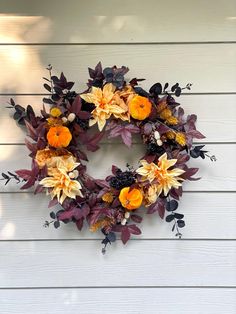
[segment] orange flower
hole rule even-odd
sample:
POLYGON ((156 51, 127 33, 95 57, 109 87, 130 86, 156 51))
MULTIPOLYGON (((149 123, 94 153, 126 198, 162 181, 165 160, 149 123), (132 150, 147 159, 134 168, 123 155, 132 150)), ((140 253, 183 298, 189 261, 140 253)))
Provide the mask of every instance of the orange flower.
POLYGON ((69 144, 72 138, 72 136, 69 129, 67 127, 63 126, 55 126, 50 128, 47 134, 47 139, 49 144, 53 147, 59 148, 60 147, 67 147, 69 144))
POLYGON ((131 211, 140 207, 142 203, 143 199, 143 195, 142 195, 141 191, 135 188, 131 190, 130 191, 130 187, 126 187, 121 190, 119 195, 119 199, 123 207, 131 211))
POLYGON ((151 102, 145 97, 137 95, 136 96, 132 98, 128 105, 130 114, 133 118, 139 120, 143 120, 147 118, 150 115, 152 106, 151 102))

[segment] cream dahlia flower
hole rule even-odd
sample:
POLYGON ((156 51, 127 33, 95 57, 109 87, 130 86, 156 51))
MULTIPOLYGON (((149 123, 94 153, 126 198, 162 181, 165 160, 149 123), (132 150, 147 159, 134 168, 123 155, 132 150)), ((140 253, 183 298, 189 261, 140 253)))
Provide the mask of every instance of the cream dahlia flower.
POLYGON ((52 198, 57 197, 59 203, 62 204, 66 197, 75 199, 77 195, 82 197, 83 196, 81 192, 82 187, 79 181, 75 180, 70 177, 70 173, 77 167, 81 164, 77 162, 73 156, 60 156, 58 157, 52 157, 50 161, 47 163, 48 171, 48 177, 46 177, 38 183, 42 185, 47 188, 51 188, 50 194, 52 198))
POLYGON ((150 190, 150 197, 153 201, 155 199, 154 194, 156 189, 157 198, 163 191, 166 197, 171 188, 176 188, 181 187, 182 183, 178 181, 182 181, 185 179, 178 177, 186 171, 179 168, 175 168, 171 170, 168 169, 175 165, 178 159, 167 159, 167 154, 165 153, 159 157, 157 164, 153 163, 149 163, 145 160, 141 160, 140 162, 142 166, 135 171, 142 176, 142 180, 144 181, 148 180, 150 183, 156 181, 152 186, 152 190, 150 190))
POLYGON ((124 108, 115 102, 114 97, 114 92, 116 88, 112 83, 107 83, 103 88, 103 89, 95 87, 92 87, 91 92, 80 95, 80 97, 89 103, 93 103, 95 105, 95 109, 92 112, 92 119, 90 119, 89 124, 91 126, 97 123, 100 131, 104 128, 107 119, 109 119, 112 114, 117 117, 118 116, 123 114, 126 112, 126 108, 124 108))

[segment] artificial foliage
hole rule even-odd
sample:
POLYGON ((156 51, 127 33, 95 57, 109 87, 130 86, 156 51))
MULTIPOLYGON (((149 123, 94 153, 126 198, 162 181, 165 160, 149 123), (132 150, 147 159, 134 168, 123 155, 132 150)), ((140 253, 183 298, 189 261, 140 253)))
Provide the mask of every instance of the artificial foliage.
POLYGON ((102 68, 100 61, 94 69, 89 68, 89 78, 86 91, 80 92, 72 90, 74 83, 67 80, 63 73, 58 77, 52 74, 52 67, 48 66, 49 78, 44 78, 45 82, 44 86, 50 96, 43 99, 43 105, 40 116, 36 115, 33 108, 29 105, 25 108, 17 104, 11 99, 9 107, 14 110, 13 118, 28 131, 25 142, 32 160, 31 168, 2 173, 2 179, 7 184, 11 179, 22 184, 21 189, 34 188, 35 193, 47 193, 50 198, 49 204, 50 220, 46 220, 45 227, 53 224, 56 229, 63 223, 74 223, 78 229, 87 228, 92 232, 101 231, 104 237, 102 252, 105 253, 107 245, 115 241, 118 234, 124 244, 134 235, 141 235, 140 224, 147 214, 159 215, 160 219, 172 224, 172 230, 179 239, 182 235, 180 231, 185 225, 184 214, 177 212, 178 203, 183 191, 183 183, 188 180, 199 180, 194 176, 199 169, 188 166, 190 158, 209 158, 215 161, 215 156, 209 156, 203 145, 193 145, 193 139, 203 139, 204 135, 196 129, 197 116, 193 114, 185 115, 184 110, 176 100, 184 89, 190 90, 191 84, 182 87, 177 83, 173 85, 156 83, 147 91, 139 86, 140 79, 134 78, 127 83, 125 76, 129 70, 126 66, 102 68), (87 151, 94 152, 99 149, 99 142, 104 138, 119 138, 129 147, 132 155, 132 141, 134 136, 138 137, 144 145, 145 154, 140 158, 138 169, 128 165, 125 170, 113 165, 109 176, 105 178, 95 178, 87 173, 86 166, 88 162, 87 151))

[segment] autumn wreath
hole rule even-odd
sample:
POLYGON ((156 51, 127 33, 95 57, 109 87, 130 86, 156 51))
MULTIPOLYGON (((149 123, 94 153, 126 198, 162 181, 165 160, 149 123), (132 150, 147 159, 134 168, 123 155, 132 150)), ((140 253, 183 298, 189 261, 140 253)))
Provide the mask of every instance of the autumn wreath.
POLYGON ((94 69, 89 68, 90 78, 87 83, 88 89, 82 93, 78 93, 72 90, 74 83, 67 80, 62 72, 59 78, 52 74, 52 67, 48 66, 49 75, 44 86, 51 96, 43 99, 44 105, 40 116, 36 116, 31 105, 25 108, 15 103, 11 98, 10 107, 14 109, 14 118, 21 125, 26 126, 30 140, 26 139, 26 144, 33 162, 30 170, 18 170, 13 173, 8 171, 2 175, 7 184, 12 179, 25 184, 20 189, 28 189, 35 185, 35 193, 47 192, 51 195, 50 207, 60 204, 60 210, 50 212, 51 221, 46 221, 45 226, 52 224, 57 228, 63 223, 74 222, 80 231, 86 221, 91 233, 101 229, 104 236, 102 252, 105 252, 107 244, 116 241, 116 234, 120 233, 121 239, 124 244, 130 239, 131 234, 138 235, 142 233, 137 224, 141 223, 144 213, 151 214, 157 212, 161 218, 173 223, 172 229, 177 237, 181 237, 180 228, 185 227, 184 214, 176 212, 178 201, 182 193, 182 185, 185 180, 198 180, 192 177, 199 169, 186 166, 190 157, 194 158, 207 156, 214 160, 214 156, 209 156, 204 149, 204 145, 193 146, 193 138, 201 139, 205 137, 194 127, 197 119, 195 113, 184 117, 184 111, 175 100, 173 95, 179 97, 183 89, 190 89, 191 83, 182 88, 177 83, 170 88, 168 82, 163 86, 159 83, 154 84, 148 92, 137 85, 141 79, 133 79, 127 83, 124 77, 129 69, 123 66, 119 69, 115 66, 103 69, 100 62, 94 69), (126 169, 120 169, 113 164, 111 175, 104 179, 95 179, 86 172, 87 151, 95 152, 99 148, 98 144, 104 136, 111 138, 120 137, 126 146, 131 147, 133 134, 137 134, 145 147, 145 153, 139 162, 139 166, 136 170, 128 164, 126 169))

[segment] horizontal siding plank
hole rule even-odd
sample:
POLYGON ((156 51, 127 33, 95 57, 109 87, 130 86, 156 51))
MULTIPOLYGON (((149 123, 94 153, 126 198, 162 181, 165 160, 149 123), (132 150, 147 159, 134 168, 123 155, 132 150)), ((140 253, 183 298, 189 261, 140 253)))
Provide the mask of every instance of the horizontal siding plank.
MULTIPOLYGON (((50 220, 49 213, 53 210, 59 210, 59 206, 55 208, 48 209, 49 198, 44 195, 35 195, 28 193, 12 193, 0 194, 0 240, 9 240, 72 239, 103 239, 102 232, 91 233, 86 226, 80 233, 74 224, 62 224, 60 229, 55 229, 52 225, 48 228, 42 228, 46 220, 50 220)), ((179 206, 179 212, 185 214, 186 227, 182 231, 183 235, 183 239, 236 239, 236 213, 235 209, 236 199, 236 193, 184 193, 179 206), (202 228, 203 219, 206 228, 202 228)), ((148 215, 144 214, 144 210, 140 208, 139 212, 144 218, 140 226, 143 234, 133 239, 172 239, 176 237, 171 231, 172 224, 168 224, 160 219, 158 215, 148 215)))
POLYGON ((45 92, 42 86, 42 81, 41 77, 47 75, 45 68, 47 64, 51 63, 54 67, 56 74, 63 70, 67 78, 76 82, 76 87, 80 92, 85 89, 88 76, 87 71, 87 66, 94 67, 99 60, 106 66, 111 66, 115 64, 118 66, 125 65, 129 66, 130 70, 127 76, 127 80, 135 77, 148 79, 142 83, 143 88, 148 88, 157 81, 168 82, 171 84, 178 82, 183 86, 187 83, 194 83, 192 92, 235 92, 236 80, 236 44, 206 45, 165 45, 161 46, 155 45, 114 45, 100 46, 96 45, 92 46, 85 45, 79 46, 28 46, 24 45, 14 46, 0 46, 1 73, 0 84, 0 93, 7 93, 11 94, 22 93, 40 93, 45 92))
POLYGON ((122 286, 236 286, 236 270, 235 266, 236 254, 235 242, 227 241, 158 241, 131 241, 125 246, 119 241, 114 243, 107 254, 102 255, 100 241, 92 240, 88 241, 57 241, 50 242, 46 241, 6 242, 0 242, 1 257, 0 262, 0 288, 39 287, 55 287, 122 286))
MULTIPOLYGON (((198 181, 184 183, 184 190, 189 191, 236 191, 236 165, 234 159, 236 151, 236 144, 208 144, 205 148, 217 157, 217 162, 212 162, 207 157, 206 160, 198 159, 193 159, 188 163, 191 166, 200 168, 197 177, 202 177, 202 179, 198 181)), ((138 159, 144 155, 144 147, 139 144, 134 144, 130 149, 121 144, 117 143, 116 145, 110 144, 101 144, 101 148, 95 153, 88 152, 88 157, 90 161, 87 166, 88 172, 90 174, 96 178, 103 178, 111 174, 110 167, 114 164, 124 169, 127 163, 136 167, 138 166, 138 159)), ((14 170, 30 167, 30 158, 27 157, 28 153, 27 148, 22 145, 0 145, 0 153, 1 171, 14 170)), ((6 186, 0 183, 0 191, 5 192, 10 192, 19 191, 21 185, 18 185, 14 182, 10 183, 6 186)))
MULTIPOLYGON (((224 142, 228 143, 232 142, 236 142, 236 95, 184 95, 177 99, 185 110, 186 114, 194 113, 198 115, 198 120, 197 127, 206 137, 203 142, 224 142), (222 111, 222 106, 224 106, 224 111, 222 111), (216 131, 221 129, 221 132, 216 131)), ((0 143, 24 143, 24 140, 26 133, 24 128, 20 128, 12 118, 11 119, 13 111, 6 107, 11 96, 0 96, 1 113, 0 120, 0 143), (8 128, 8 132, 4 131, 8 128)), ((13 96, 15 102, 24 106, 31 104, 37 113, 39 113, 42 106, 42 96, 13 96)))
POLYGON ((109 288, 99 289, 75 289, 70 289, 10 290, 0 290, 1 309, 4 314, 40 314, 48 312, 49 308, 51 314, 72 314, 76 313, 83 314, 106 314, 110 313, 117 314, 124 313, 131 314, 135 313, 144 314, 161 314, 197 314, 201 313, 214 314, 219 314, 223 313, 232 314, 236 312, 236 290, 232 289, 197 289, 199 288, 185 289, 155 288, 151 289, 143 288, 135 289, 119 288, 114 290, 109 288))
POLYGON ((0 4, 0 33, 4 35, 0 36, 0 43, 51 42, 75 43, 100 42, 166 42, 185 41, 189 42, 196 41, 229 41, 236 40, 235 31, 235 24, 236 6, 233 0, 224 1, 218 0, 216 5, 214 0, 191 2, 184 0, 177 2, 173 0, 163 1, 148 0, 144 2, 132 0, 128 1, 120 0, 118 5, 115 0, 106 0, 102 2, 98 1, 87 2, 85 1, 71 0, 67 2, 61 2, 59 9, 57 0, 47 1, 43 0, 32 5, 31 0, 2 0, 0 4))

